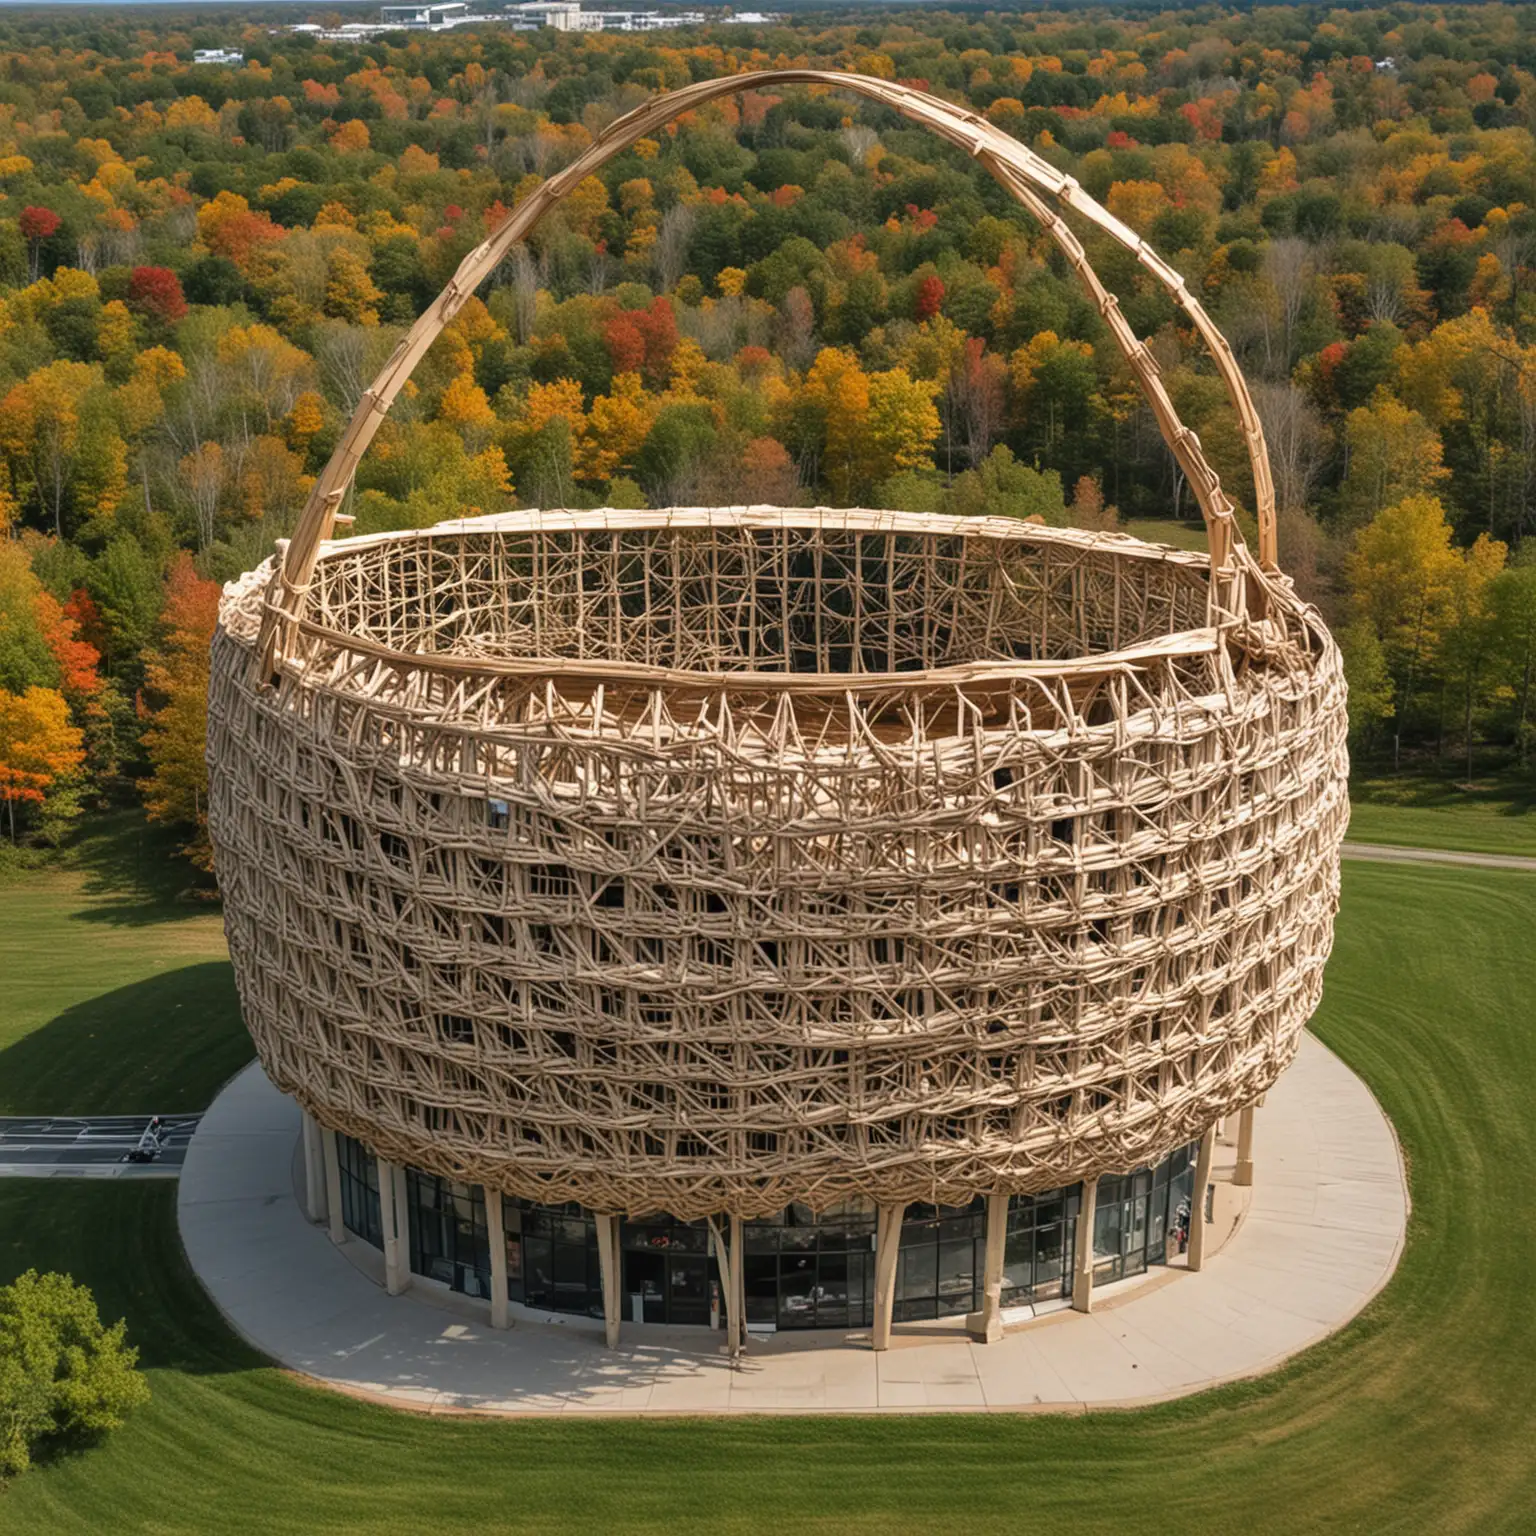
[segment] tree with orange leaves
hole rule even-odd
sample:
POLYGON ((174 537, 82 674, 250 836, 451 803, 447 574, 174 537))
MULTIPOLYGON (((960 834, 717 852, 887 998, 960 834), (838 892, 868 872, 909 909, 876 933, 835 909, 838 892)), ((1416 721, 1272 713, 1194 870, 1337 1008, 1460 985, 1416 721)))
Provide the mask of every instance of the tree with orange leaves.
POLYGON ((166 577, 159 646, 146 665, 146 694, 156 701, 144 739, 153 773, 139 785, 150 820, 189 828, 189 836, 181 851, 200 869, 212 869, 212 856, 207 834, 207 775, 204 751, 207 722, 207 694, 210 669, 209 648, 218 617, 219 584, 199 577, 189 554, 181 552, 166 577))

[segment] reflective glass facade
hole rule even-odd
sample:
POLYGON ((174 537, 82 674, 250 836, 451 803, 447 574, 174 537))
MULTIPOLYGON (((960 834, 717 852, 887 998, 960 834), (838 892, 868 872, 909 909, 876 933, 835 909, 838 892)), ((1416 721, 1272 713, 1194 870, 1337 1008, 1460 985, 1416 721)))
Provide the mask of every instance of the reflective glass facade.
POLYGON ((477 1186, 456 1183, 410 1169, 407 1173, 409 1259, 412 1271, 447 1284, 465 1294, 489 1298, 491 1291, 491 1263, 483 1190, 477 1186))
MULTIPOLYGON (((818 1215, 800 1203, 743 1226, 747 1324, 785 1329, 869 1327, 873 1321, 876 1214, 873 1205, 851 1201, 818 1215)), ((1196 1147, 1191 1144, 1154 1167, 1099 1180, 1093 1241, 1095 1285, 1129 1277, 1181 1254, 1187 1241, 1196 1147)), ((621 1308, 624 1321, 709 1326, 720 1322, 720 1288, 705 1221, 681 1222, 661 1216, 620 1222, 621 1308)), ((509 1298, 536 1309, 601 1317, 603 1312, 595 1220, 576 1205, 550 1206, 503 1196, 509 1298)), ((986 1201, 980 1197, 964 1208, 913 1204, 905 1212, 898 1252, 893 1321, 904 1322, 962 1315, 980 1309, 984 1282, 986 1201)), ((471 1296, 488 1297, 492 1279, 483 1190, 412 1170, 406 1172, 410 1269, 471 1296)), ((1081 1185, 1010 1200, 1004 1260, 1003 1305, 1012 1306, 1070 1298, 1081 1185)), ((376 1161, 361 1143, 340 1136, 343 1221, 351 1231, 377 1247, 382 1243, 376 1161)))
POLYGON ((503 1217, 507 1248, 509 1298, 538 1309, 603 1317, 600 1268, 593 1216, 575 1204, 545 1206, 504 1196, 503 1217))

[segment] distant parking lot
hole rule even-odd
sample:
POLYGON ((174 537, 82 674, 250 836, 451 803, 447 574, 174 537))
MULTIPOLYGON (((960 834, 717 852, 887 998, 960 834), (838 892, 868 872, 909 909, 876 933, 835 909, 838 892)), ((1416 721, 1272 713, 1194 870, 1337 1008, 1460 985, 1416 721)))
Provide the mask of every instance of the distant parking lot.
POLYGON ((200 1120, 200 1115, 162 1116, 161 1152, 152 1162, 129 1162, 128 1153, 139 1144, 152 1116, 55 1117, 0 1117, 0 1176, 151 1177, 176 1176, 184 1160, 187 1145, 200 1120))

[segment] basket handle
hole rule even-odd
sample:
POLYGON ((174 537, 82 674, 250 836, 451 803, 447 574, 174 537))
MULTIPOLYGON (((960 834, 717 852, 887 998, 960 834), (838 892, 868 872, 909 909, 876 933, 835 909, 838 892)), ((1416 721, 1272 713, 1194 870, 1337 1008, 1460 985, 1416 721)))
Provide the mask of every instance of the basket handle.
POLYGON ((301 512, 293 537, 280 553, 278 574, 268 587, 252 663, 252 682, 268 680, 302 616, 320 546, 330 535, 360 460, 399 391, 431 344, 500 261, 575 185, 641 138, 714 99, 750 89, 795 83, 849 90, 893 108, 972 154, 1038 220, 1060 247, 1099 309, 1153 410, 1161 433, 1190 484, 1208 529, 1214 605, 1230 612, 1243 608, 1246 574, 1255 575, 1261 602, 1265 585, 1262 574, 1278 569, 1273 483, 1260 419, 1230 347, 1183 280, 1143 239, 1095 201, 1072 179, 976 113, 906 86, 871 77, 808 69, 783 69, 724 76, 653 98, 611 123, 577 159, 537 187, 489 237, 467 255, 441 294, 423 311, 364 394, 301 512), (1074 233, 1046 204, 1045 197, 1071 208, 1127 249, 1168 290, 1206 342, 1243 429, 1254 480, 1259 530, 1258 571, 1236 527, 1232 508, 1193 431, 1181 422, 1161 381, 1155 359, 1122 317, 1116 299, 1105 290, 1074 233))

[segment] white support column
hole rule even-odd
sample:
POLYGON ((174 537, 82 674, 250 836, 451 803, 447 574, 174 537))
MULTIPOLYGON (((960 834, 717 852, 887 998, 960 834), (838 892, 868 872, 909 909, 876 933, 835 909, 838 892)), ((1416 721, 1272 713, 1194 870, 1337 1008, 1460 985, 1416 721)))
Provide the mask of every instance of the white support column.
POLYGON ((1074 1249, 1073 1287, 1071 1303, 1074 1310, 1084 1313, 1091 1313, 1093 1302, 1094 1233, 1096 1213, 1097 1179, 1085 1179, 1082 1185, 1082 1193, 1077 1221, 1074 1249))
POLYGON ((1203 1267, 1206 1227, 1206 1205, 1214 1147, 1215 1129, 1212 1125, 1201 1139, 1191 1197, 1190 1225, 1187 1266, 1190 1271, 1198 1271, 1203 1267))
POLYGON ((494 1329, 507 1329, 510 1325, 509 1308, 507 1253, 503 1209, 503 1199, 500 1191, 482 1185, 482 1193, 485 1204, 491 1271, 490 1322, 494 1329))
POLYGON ((906 1205, 883 1205, 878 1208, 874 1308, 871 1344, 875 1352, 889 1349, 892 1327, 894 1296, 901 1229, 906 1205))
POLYGON ((322 1131, 309 1111, 302 1111, 302 1142, 305 1182, 305 1213, 310 1222, 320 1224, 326 1220, 328 1211, 325 1161, 322 1146, 322 1131))
POLYGON ((1254 1175, 1253 1152, 1254 1126, 1256 1106, 1250 1105, 1240 1111, 1237 1147, 1237 1158, 1233 1178, 1233 1185, 1244 1187, 1252 1186, 1254 1175))
POLYGON ((596 1214, 595 1219, 600 1268, 606 1342, 608 1349, 617 1349, 620 1341, 622 1313, 622 1282, 619 1239, 619 1217, 615 1215, 596 1214))
POLYGON ((324 1170, 329 1236, 333 1244, 340 1245, 346 1242, 348 1235, 344 1223, 341 1197, 339 1152, 336 1133, 328 1128, 321 1128, 320 1137, 324 1170))
POLYGON ((990 1195, 987 1201, 986 1237, 982 1309, 969 1314, 966 1321, 967 1330, 974 1342, 989 1343, 996 1342, 1004 1336, 1001 1318, 1001 1299, 1008 1215, 1010 1197, 1006 1195, 990 1195))
POLYGON ((403 1214, 403 1202, 399 1199, 395 1167, 380 1156, 376 1158, 379 1191, 387 1293, 393 1296, 401 1294, 406 1287, 404 1243, 402 1239, 400 1218, 403 1214))

